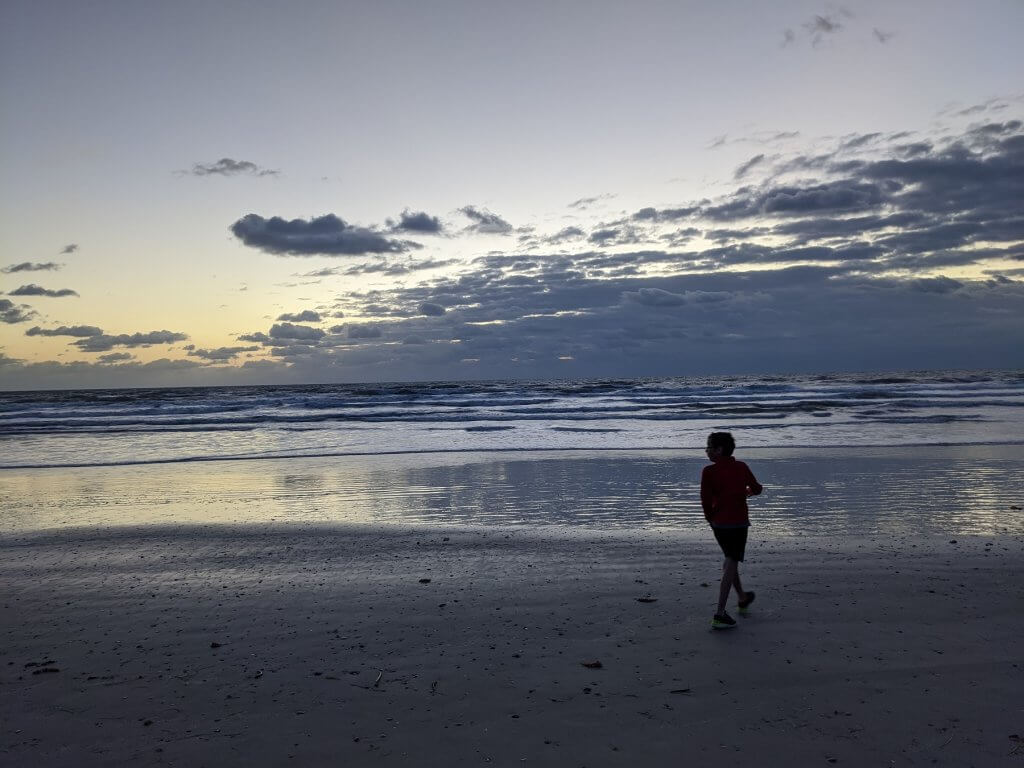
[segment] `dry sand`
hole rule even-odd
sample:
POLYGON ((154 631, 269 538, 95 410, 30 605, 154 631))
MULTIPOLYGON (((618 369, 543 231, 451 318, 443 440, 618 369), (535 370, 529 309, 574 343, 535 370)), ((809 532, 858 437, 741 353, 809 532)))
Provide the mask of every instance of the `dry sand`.
POLYGON ((1024 766, 1023 537, 823 542, 817 539, 761 540, 755 533, 742 575, 759 596, 750 615, 729 632, 710 631, 720 560, 710 536, 590 534, 518 529, 428 529, 336 527, 150 527, 8 535, 0 539, 0 764, 7 766, 236 766, 341 765, 658 766, 727 764, 734 766, 1024 766))

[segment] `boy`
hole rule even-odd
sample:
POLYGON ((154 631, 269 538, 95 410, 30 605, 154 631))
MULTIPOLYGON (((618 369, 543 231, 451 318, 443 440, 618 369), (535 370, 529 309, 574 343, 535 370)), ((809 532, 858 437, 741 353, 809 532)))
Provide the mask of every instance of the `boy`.
POLYGON ((728 629, 736 626, 735 620, 726 613, 726 605, 731 587, 736 591, 740 611, 744 612, 754 600, 755 592, 742 590, 737 564, 743 561, 749 525, 746 497, 760 494, 763 488, 746 464, 733 458, 735 443, 730 432, 713 432, 708 437, 706 451, 712 464, 703 469, 701 479, 701 501, 704 513, 725 556, 717 610, 712 620, 712 629, 728 629))

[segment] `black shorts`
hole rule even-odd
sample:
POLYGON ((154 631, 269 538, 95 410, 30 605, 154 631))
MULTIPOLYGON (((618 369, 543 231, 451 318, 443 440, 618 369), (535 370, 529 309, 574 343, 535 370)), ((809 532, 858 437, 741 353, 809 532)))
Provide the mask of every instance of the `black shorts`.
POLYGON ((722 550, 725 557, 740 562, 744 560, 745 549, 748 533, 748 527, 740 527, 736 528, 713 528, 714 534, 722 550))

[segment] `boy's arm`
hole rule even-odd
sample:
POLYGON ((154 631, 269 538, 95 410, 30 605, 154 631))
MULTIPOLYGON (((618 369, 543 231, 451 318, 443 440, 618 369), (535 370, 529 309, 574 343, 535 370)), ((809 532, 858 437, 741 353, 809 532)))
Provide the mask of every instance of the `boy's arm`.
POLYGON ((700 497, 704 515, 709 523, 715 514, 715 502, 713 489, 710 472, 711 466, 703 468, 701 479, 700 497))
POLYGON ((748 466, 745 465, 747 477, 747 495, 750 496, 762 494, 763 487, 757 480, 748 466))

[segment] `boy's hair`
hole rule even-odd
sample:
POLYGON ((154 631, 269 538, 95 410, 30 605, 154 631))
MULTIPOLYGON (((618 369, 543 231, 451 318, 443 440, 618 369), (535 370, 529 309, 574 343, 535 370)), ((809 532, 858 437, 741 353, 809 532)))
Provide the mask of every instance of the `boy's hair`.
POLYGON ((735 448, 735 442, 733 436, 728 432, 711 432, 708 438, 708 444, 720 448, 724 456, 731 456, 735 448))

